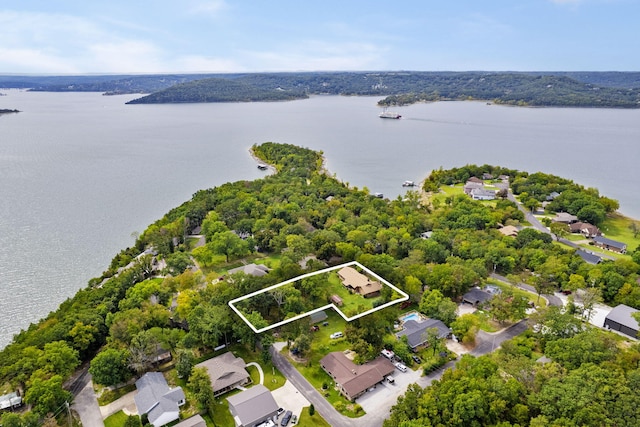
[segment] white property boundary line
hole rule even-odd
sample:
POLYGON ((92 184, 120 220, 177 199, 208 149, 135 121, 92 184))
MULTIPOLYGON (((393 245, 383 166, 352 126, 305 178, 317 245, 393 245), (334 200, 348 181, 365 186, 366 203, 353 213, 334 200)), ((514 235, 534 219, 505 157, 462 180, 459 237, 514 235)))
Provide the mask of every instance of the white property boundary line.
POLYGON ((359 318, 401 302, 409 300, 409 295, 356 261, 347 263, 302 275, 246 295, 232 300, 228 303, 231 308, 254 332, 258 334, 277 327, 294 321, 326 309, 332 308, 342 317, 348 322, 350 322, 359 318), (354 265, 360 268, 370 275, 374 277, 384 284, 388 286, 401 295, 401 298, 391 301, 367 311, 348 318, 337 306, 332 303, 326 305, 309 311, 260 329, 257 329, 234 305, 234 304, 254 296, 303 279, 309 277, 354 265))

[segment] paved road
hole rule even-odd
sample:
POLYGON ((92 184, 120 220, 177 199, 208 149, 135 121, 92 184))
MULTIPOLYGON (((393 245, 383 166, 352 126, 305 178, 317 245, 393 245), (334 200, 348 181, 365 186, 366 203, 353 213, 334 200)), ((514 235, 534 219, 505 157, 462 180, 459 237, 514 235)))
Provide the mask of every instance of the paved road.
MULTIPOLYGON (((499 275, 495 273, 491 273, 490 277, 504 282, 509 283, 521 289, 534 294, 537 295, 537 292, 533 286, 520 282, 521 283, 514 284, 508 280, 505 276, 499 275)), ((550 306, 563 306, 562 300, 558 297, 554 295, 550 294, 542 294, 541 296, 547 300, 550 306)))
POLYGON ((80 390, 75 395, 74 402, 71 408, 73 409, 79 414, 83 427, 104 427, 103 419, 102 416, 93 387, 92 379, 90 374, 87 373, 78 381, 76 390, 80 390))
POLYGON ((527 323, 525 319, 500 332, 494 333, 490 333, 480 330, 476 336, 476 340, 478 343, 474 349, 469 354, 476 356, 481 356, 490 353, 496 349, 505 341, 511 339, 525 331, 528 327, 527 323))

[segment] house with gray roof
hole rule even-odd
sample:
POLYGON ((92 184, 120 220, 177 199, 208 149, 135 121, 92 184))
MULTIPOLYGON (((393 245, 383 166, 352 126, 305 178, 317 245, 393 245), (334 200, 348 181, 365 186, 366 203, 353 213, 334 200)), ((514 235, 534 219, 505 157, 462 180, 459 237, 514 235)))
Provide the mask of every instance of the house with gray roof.
POLYGON ((209 375, 214 393, 214 396, 218 396, 250 382, 250 374, 245 370, 246 364, 242 358, 235 356, 232 352, 227 352, 215 357, 207 360, 196 365, 198 367, 204 367, 209 375))
POLYGON ((574 253, 577 255, 581 258, 586 262, 590 264, 595 265, 599 264, 602 260, 602 258, 596 254, 579 249, 574 253))
POLYGON ((605 318, 604 324, 603 326, 607 329, 618 331, 633 338, 638 338, 638 333, 640 329, 639 323, 632 315, 640 311, 636 309, 622 304, 613 308, 605 318))
POLYGON ((180 422, 174 425, 174 427, 206 427, 206 423, 205 421, 200 414, 197 414, 180 422))
POLYGON ((626 253, 627 245, 624 243, 620 242, 600 236, 596 236, 592 239, 595 245, 604 249, 623 254, 626 253))
POLYGON ((473 288, 463 295, 462 299, 463 303, 467 303, 477 307, 477 306, 481 305, 492 298, 494 296, 489 292, 487 292, 478 288, 473 288))
POLYGON ((158 372, 148 372, 136 381, 136 387, 138 392, 134 398, 139 415, 147 414, 149 422, 155 427, 160 427, 178 419, 179 419, 179 407, 185 404, 185 396, 181 386, 171 389, 168 385, 162 373, 158 372))
POLYGON ((553 222, 557 222, 569 224, 573 223, 578 221, 578 220, 577 216, 564 212, 558 212, 554 218, 552 220, 553 222))
POLYGON ((494 200, 496 197, 496 193, 494 190, 490 190, 483 188, 473 188, 475 189, 471 189, 469 195, 475 200, 494 200))
POLYGON ((428 318, 419 322, 415 320, 406 320, 403 325, 404 329, 396 334, 396 336, 399 340, 402 336, 407 336, 407 342, 410 348, 414 351, 426 345, 427 330, 433 328, 437 329, 439 338, 447 338, 451 336, 452 332, 441 320, 428 318))
POLYGON ((228 270, 228 274, 232 274, 240 272, 246 273, 245 274, 254 276, 261 277, 267 274, 271 270, 264 265, 252 263, 243 266, 228 270))
POLYGON ((229 409, 234 419, 236 427, 254 427, 273 417, 277 414, 278 406, 270 391, 263 385, 256 385, 247 390, 227 398, 229 409))

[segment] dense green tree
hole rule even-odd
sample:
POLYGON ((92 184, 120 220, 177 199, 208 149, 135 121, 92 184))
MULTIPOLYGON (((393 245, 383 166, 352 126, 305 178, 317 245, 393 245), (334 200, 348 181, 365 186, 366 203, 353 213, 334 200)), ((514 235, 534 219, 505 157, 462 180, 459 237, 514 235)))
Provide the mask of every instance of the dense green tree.
POLYGON ((111 348, 109 348, 97 354, 92 360, 89 370, 95 383, 107 386, 113 386, 125 382, 131 375, 128 365, 129 356, 127 351, 111 348))
POLYGON ((54 375, 49 378, 45 378, 37 376, 31 380, 31 384, 24 396, 24 401, 32 406, 32 411, 38 415, 43 416, 50 412, 55 412, 60 409, 65 402, 70 403, 73 395, 62 387, 63 379, 60 375, 54 375))
POLYGON ((214 394, 210 378, 205 367, 195 367, 192 371, 188 381, 188 387, 194 395, 201 410, 207 410, 214 401, 214 394))
POLYGON ((436 289, 428 291, 423 294, 419 307, 419 311, 430 317, 443 321, 446 325, 450 325, 456 318, 457 305, 448 298, 444 297, 441 292, 436 289))

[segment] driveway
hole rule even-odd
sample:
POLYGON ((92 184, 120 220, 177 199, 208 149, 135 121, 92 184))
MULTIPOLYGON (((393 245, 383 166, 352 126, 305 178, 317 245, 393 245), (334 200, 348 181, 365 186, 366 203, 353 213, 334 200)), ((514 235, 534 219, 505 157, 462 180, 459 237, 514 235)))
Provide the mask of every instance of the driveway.
POLYGON ((100 406, 100 411, 102 414, 103 418, 107 418, 109 416, 122 410, 125 414, 130 415, 137 415, 137 408, 133 397, 137 394, 137 389, 104 406, 100 406))
POLYGON ((272 395, 279 406, 285 410, 291 410, 293 414, 299 417, 304 407, 310 406, 310 403, 288 379, 283 386, 273 391, 272 390, 272 395))
POLYGON ((74 404, 70 407, 77 412, 80 418, 83 427, 104 427, 103 419, 93 387, 91 375, 87 373, 83 379, 84 385, 76 395, 74 399, 74 404))

